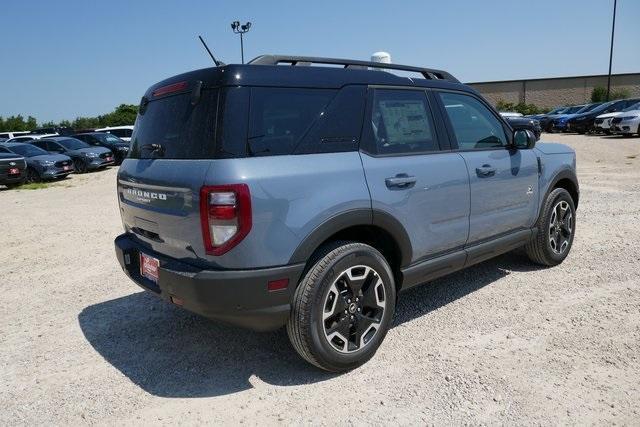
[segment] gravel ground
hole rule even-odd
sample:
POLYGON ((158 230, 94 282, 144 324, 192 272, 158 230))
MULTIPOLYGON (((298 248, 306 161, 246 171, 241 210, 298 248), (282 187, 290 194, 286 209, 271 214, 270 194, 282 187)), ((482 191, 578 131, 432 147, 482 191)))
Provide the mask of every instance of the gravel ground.
POLYGON ((0 191, 2 226, 0 256, 0 424, 171 424, 214 423, 411 424, 640 424, 640 161, 640 139, 546 135, 542 139, 567 143, 577 150, 582 195, 578 212, 577 236, 570 256, 559 268, 536 268, 519 254, 509 254, 402 294, 393 328, 375 357, 361 369, 339 376, 321 372, 303 362, 294 352, 283 330, 262 334, 222 326, 162 302, 140 291, 121 271, 115 259, 112 241, 121 229, 115 194, 116 169, 74 177, 44 190, 0 191))

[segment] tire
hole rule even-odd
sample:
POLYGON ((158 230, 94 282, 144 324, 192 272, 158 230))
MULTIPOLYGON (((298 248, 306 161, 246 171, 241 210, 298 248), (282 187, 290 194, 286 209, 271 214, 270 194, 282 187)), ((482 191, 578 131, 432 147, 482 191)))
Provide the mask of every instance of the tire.
POLYGON ((574 202, 566 189, 556 188, 546 198, 542 212, 536 224, 538 231, 536 235, 525 247, 529 259, 535 263, 546 266, 554 266, 563 262, 570 252, 575 235, 576 225, 576 214, 574 202), (557 221, 559 216, 561 220, 557 221))
POLYGON ((34 169, 30 167, 28 167, 26 171, 26 176, 24 182, 25 183, 34 183, 41 182, 41 178, 37 171, 34 169))
POLYGON ((86 162, 81 159, 76 159, 72 162, 74 163, 75 172, 79 174, 81 174, 86 173, 88 169, 86 163, 86 162))
POLYGON ((344 372, 362 365, 373 356, 389 330, 395 309, 396 293, 394 278, 388 263, 379 251, 366 244, 341 241, 322 247, 310 260, 310 266, 295 292, 287 330, 291 343, 300 356, 317 367, 332 372, 344 372))

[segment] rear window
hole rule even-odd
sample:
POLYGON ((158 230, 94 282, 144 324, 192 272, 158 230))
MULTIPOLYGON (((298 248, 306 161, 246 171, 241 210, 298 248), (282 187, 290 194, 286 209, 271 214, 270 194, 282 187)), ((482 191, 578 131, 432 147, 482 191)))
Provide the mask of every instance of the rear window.
POLYGON ((273 88, 253 88, 251 94, 250 119, 248 142, 247 147, 248 155, 268 155, 291 154, 295 149, 312 125, 321 115, 331 100, 336 95, 336 90, 320 89, 273 88))
POLYGON ((143 112, 138 115, 132 137, 130 157, 137 158, 201 159, 214 157, 215 147, 215 133, 218 89, 203 89, 199 102, 194 106, 191 102, 191 92, 173 95, 151 100, 147 105, 143 112))

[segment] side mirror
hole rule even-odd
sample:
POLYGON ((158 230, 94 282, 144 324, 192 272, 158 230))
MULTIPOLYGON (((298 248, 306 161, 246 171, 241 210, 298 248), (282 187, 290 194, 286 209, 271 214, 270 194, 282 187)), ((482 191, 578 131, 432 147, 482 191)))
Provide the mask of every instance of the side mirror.
POLYGON ((519 129, 514 131, 513 138, 514 146, 518 149, 530 149, 534 148, 536 143, 536 139, 535 134, 531 131, 527 129, 519 129))

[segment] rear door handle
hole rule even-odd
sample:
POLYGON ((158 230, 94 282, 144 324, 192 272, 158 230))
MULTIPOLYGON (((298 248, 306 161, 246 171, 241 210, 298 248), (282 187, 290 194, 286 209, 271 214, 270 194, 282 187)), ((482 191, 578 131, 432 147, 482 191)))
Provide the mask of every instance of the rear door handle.
POLYGON ((418 178, 404 174, 398 174, 394 177, 386 178, 385 181, 387 188, 393 188, 406 189, 414 186, 418 178))
POLYGON ((477 176, 483 178, 483 177, 487 177, 494 176, 496 172, 496 168, 491 167, 491 165, 486 164, 481 167, 477 168, 476 167, 476 172, 477 176))

